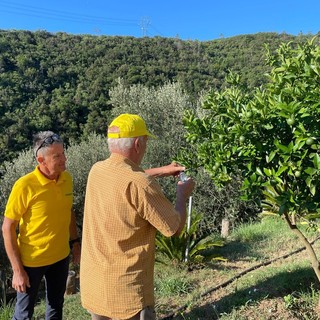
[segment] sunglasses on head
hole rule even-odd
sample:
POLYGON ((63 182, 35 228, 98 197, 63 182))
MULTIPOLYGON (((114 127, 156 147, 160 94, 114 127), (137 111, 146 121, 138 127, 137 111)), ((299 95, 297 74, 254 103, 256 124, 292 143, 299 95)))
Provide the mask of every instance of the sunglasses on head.
POLYGON ((58 134, 54 134, 44 139, 43 141, 37 149, 35 154, 37 157, 37 154, 39 150, 40 149, 45 146, 47 146, 53 144, 55 142, 60 142, 62 141, 59 135, 58 134))

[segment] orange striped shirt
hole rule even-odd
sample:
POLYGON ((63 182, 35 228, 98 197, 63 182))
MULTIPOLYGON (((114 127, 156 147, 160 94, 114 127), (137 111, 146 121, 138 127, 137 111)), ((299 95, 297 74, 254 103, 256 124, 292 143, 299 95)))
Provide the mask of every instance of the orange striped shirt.
POLYGON ((155 179, 149 176, 139 167, 128 159, 118 154, 112 154, 109 159, 96 163, 92 168, 89 174, 87 185, 83 228, 80 276, 80 284, 82 305, 93 313, 114 318, 126 319, 131 317, 147 306, 154 306, 154 288, 153 281, 155 253, 155 237, 157 229, 166 236, 172 236, 178 229, 180 221, 180 216, 171 203, 164 195, 155 179))

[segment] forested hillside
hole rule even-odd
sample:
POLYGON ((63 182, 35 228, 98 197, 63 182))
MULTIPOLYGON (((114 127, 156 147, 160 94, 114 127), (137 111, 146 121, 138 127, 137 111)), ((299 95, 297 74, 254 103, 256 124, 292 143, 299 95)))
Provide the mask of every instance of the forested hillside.
POLYGON ((40 130, 51 129, 58 132, 67 140, 71 138, 78 139, 92 132, 103 133, 106 128, 112 106, 109 100, 109 90, 114 87, 120 77, 125 85, 140 84, 150 87, 156 87, 169 82, 179 82, 192 100, 196 100, 200 93, 211 88, 218 88, 222 86, 226 72, 230 69, 242 74, 244 83, 251 88, 265 82, 264 74, 267 70, 264 63, 264 44, 269 44, 273 51, 281 42, 298 41, 308 36, 290 36, 286 34, 262 33, 203 42, 195 41, 184 41, 177 38, 146 37, 142 38, 78 35, 73 35, 62 33, 53 34, 42 31, 37 32, 0 30, 0 164, 13 158, 17 153, 30 145, 30 140, 33 133, 40 130))

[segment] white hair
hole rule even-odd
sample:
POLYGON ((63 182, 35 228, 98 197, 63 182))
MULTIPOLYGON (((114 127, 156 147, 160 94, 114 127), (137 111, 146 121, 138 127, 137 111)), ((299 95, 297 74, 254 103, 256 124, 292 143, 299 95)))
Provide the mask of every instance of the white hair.
POLYGON ((109 150, 111 153, 116 151, 125 152, 129 151, 133 146, 136 139, 144 139, 144 136, 139 136, 141 137, 127 138, 108 138, 108 146, 109 150))
POLYGON ((108 138, 108 147, 110 152, 118 151, 125 152, 132 148, 133 144, 134 144, 135 138, 116 138, 118 139, 112 138, 108 138))

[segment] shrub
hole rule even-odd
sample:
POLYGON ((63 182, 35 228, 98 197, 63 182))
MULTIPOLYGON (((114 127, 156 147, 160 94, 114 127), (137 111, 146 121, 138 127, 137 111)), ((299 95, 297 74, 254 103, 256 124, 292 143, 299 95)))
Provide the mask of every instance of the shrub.
POLYGON ((157 259, 158 262, 165 262, 161 259, 161 255, 163 255, 170 260, 174 262, 181 262, 185 261, 189 263, 199 263, 211 261, 215 259, 220 259, 212 249, 223 246, 223 241, 212 236, 201 236, 198 232, 198 227, 202 218, 202 214, 193 214, 189 230, 188 231, 186 225, 178 237, 166 237, 157 232, 156 241, 157 250, 161 253, 157 259))
POLYGON ((67 168, 73 177, 74 189, 74 210, 76 214, 78 227, 82 228, 83 213, 87 178, 92 165, 98 161, 106 159, 109 154, 107 143, 107 139, 101 135, 91 134, 84 140, 80 142, 74 141, 71 142, 66 151, 67 161, 67 168))

